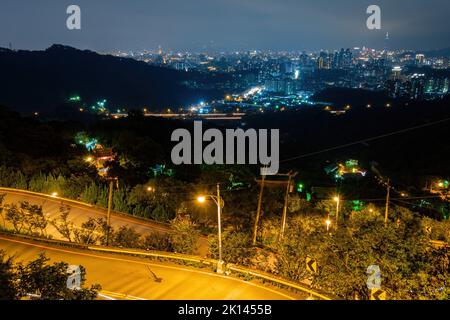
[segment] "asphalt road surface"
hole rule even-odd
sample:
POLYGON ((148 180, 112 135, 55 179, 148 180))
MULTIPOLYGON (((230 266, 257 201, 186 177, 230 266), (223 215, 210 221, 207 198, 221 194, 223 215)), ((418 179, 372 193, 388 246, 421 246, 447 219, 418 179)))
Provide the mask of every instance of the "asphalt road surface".
POLYGON ((222 276, 204 269, 196 269, 169 263, 159 263, 147 259, 122 255, 106 254, 83 250, 55 246, 34 242, 30 242, 15 238, 0 236, 0 250, 5 250, 8 255, 14 255, 18 261, 27 261, 34 260, 43 251, 53 262, 62 261, 75 265, 81 265, 86 268, 87 276, 87 285, 95 283, 102 285, 102 295, 107 298, 139 300, 206 300, 210 299, 219 300, 284 300, 302 299, 306 297, 255 282, 248 282, 227 276, 222 276), (155 282, 155 276, 161 280, 155 282))

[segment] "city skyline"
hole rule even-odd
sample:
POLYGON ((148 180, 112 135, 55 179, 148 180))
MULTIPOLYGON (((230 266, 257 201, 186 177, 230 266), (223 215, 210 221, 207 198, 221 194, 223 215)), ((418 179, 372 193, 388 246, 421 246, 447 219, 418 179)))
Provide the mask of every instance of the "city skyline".
POLYGON ((68 1, 55 2, 49 0, 33 3, 22 1, 5 1, 0 12, 0 47, 11 46, 16 49, 43 49, 57 43, 98 51, 155 49, 159 46, 176 51, 195 51, 207 49, 219 51, 230 50, 314 50, 361 46, 384 48, 386 32, 390 34, 390 44, 392 49, 430 50, 450 47, 441 39, 450 38, 450 32, 445 24, 445 14, 450 8, 450 4, 442 0, 435 0, 426 3, 422 1, 398 1, 394 3, 386 1, 362 1, 348 0, 343 3, 325 3, 321 1, 274 1, 270 0, 238 2, 234 0, 209 2, 202 0, 183 2, 178 0, 160 1, 135 1, 126 4, 118 1, 98 1, 94 3, 82 0, 76 2, 81 8, 82 30, 68 30, 65 24, 67 7, 72 3, 68 1), (371 3, 381 6, 381 30, 369 30, 366 26, 367 15, 366 10, 371 3))

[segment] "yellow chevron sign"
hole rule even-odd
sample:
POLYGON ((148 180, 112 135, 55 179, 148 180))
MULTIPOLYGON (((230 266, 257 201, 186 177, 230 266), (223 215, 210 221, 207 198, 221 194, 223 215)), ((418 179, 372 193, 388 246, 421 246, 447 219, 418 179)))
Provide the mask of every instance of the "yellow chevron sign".
POLYGON ((317 273, 318 266, 317 265, 317 261, 314 259, 308 256, 307 255, 306 262, 306 269, 310 272, 317 273))
POLYGON ((380 289, 374 289, 376 288, 372 289, 371 288, 370 299, 371 300, 386 300, 386 292, 380 289))

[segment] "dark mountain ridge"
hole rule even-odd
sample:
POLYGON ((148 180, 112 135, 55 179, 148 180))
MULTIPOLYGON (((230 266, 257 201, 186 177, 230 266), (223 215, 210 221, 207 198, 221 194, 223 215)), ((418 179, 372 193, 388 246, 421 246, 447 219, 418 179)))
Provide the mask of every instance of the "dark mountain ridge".
POLYGON ((184 72, 153 66, 132 59, 115 57, 108 55, 101 55, 91 51, 83 51, 70 47, 59 45, 54 45, 44 51, 13 51, 6 49, 0 49, 0 105, 5 105, 15 110, 23 112, 36 111, 45 111, 65 103, 70 96, 75 95, 81 96, 84 103, 91 104, 101 99, 108 99, 108 107, 131 109, 145 107, 153 110, 171 107, 175 108, 185 104, 207 98, 211 92, 204 92, 189 88, 182 83, 199 78, 198 74, 184 72))

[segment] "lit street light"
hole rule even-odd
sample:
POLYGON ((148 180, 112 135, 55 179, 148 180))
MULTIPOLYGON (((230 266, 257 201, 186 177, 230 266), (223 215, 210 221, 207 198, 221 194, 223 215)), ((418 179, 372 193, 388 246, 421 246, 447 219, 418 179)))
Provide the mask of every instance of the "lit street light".
POLYGON ((221 221, 221 211, 224 206, 224 202, 220 195, 220 186, 221 185, 217 184, 217 195, 209 195, 201 196, 197 197, 197 201, 200 203, 205 203, 206 199, 206 197, 210 197, 216 204, 217 205, 218 223, 218 239, 219 255, 219 259, 217 269, 217 273, 221 274, 225 271, 223 270, 224 262, 222 258, 222 242, 221 221))

